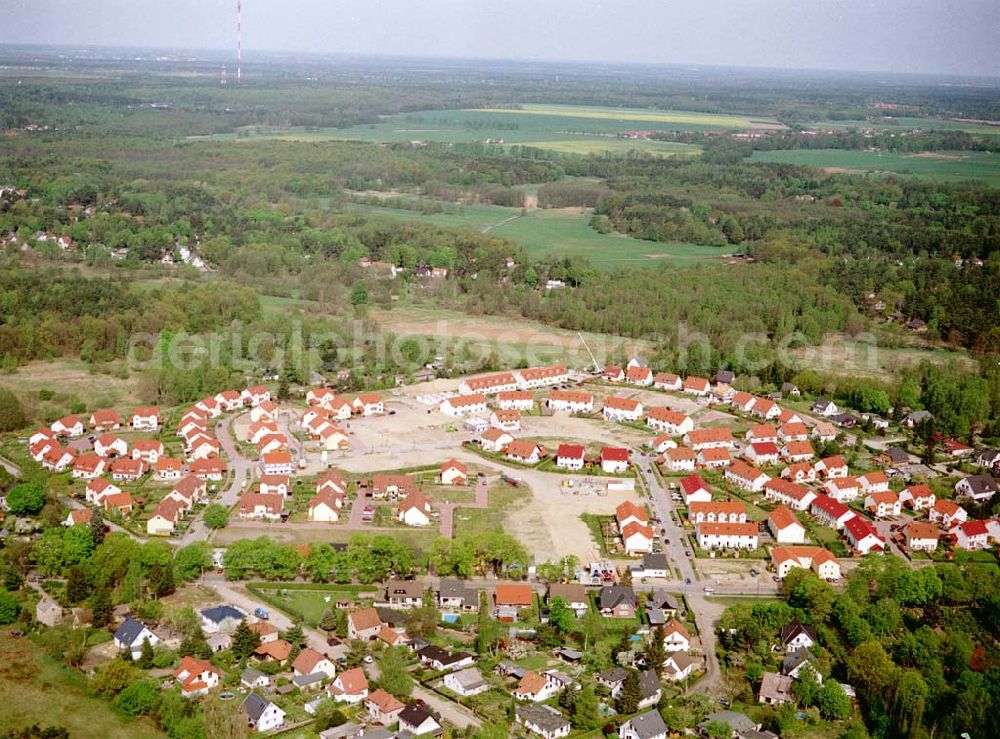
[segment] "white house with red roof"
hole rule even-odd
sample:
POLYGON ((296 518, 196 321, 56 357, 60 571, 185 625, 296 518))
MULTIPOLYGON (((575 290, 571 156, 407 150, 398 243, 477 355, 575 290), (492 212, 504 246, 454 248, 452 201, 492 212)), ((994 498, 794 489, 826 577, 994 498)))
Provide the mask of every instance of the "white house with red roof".
POLYGON ((256 519, 279 520, 284 509, 284 496, 276 494, 244 493, 240 498, 240 518, 256 519))
POLYGON ((336 667, 326 656, 309 647, 305 647, 300 652, 292 664, 293 674, 301 676, 310 675, 320 672, 324 674, 329 678, 333 678, 336 674, 336 667))
POLYGON ((654 533, 652 527, 635 521, 630 521, 621 529, 621 533, 625 554, 632 555, 652 552, 654 533))
POLYGON ((564 411, 572 413, 592 413, 594 410, 594 398, 592 393, 581 391, 561 391, 553 390, 548 395, 546 399, 546 404, 549 409, 555 411, 564 411))
POLYGON ((72 477, 78 479, 91 480, 103 474, 107 467, 107 460, 103 457, 93 454, 80 454, 74 461, 72 465, 72 477))
POLYGON ((501 392, 512 391, 520 389, 517 377, 512 372, 503 372, 490 375, 467 378, 463 379, 459 386, 459 392, 463 394, 495 394, 501 392))
POLYGON ((649 521, 649 517, 645 508, 636 504, 631 501, 625 501, 616 507, 615 512, 616 521, 620 530, 630 523, 639 523, 645 526, 649 521))
POLYGON ((731 407, 735 410, 744 413, 748 413, 757 399, 752 394, 742 391, 736 391, 730 398, 729 402, 731 407))
POLYGON ((503 410, 531 411, 534 406, 534 397, 530 392, 523 390, 516 390, 503 392, 497 394, 497 407, 503 410))
POLYGON ((798 422, 782 423, 778 433, 779 439, 782 443, 787 444, 791 442, 795 442, 808 441, 809 437, 808 427, 804 423, 798 422))
POLYGON ((265 475, 291 475, 293 471, 293 459, 291 453, 287 451, 273 451, 261 455, 260 464, 262 471, 265 475))
POLYGON ((852 476, 847 476, 828 479, 823 485, 824 490, 832 497, 843 503, 850 502, 857 499, 861 494, 862 490, 861 486, 856 477, 852 476))
POLYGON ((776 444, 772 442, 754 442, 747 445, 744 451, 744 456, 753 463, 758 465, 777 464, 780 457, 780 451, 776 444))
POLYGON ((846 522, 858 515, 834 498, 826 495, 817 495, 810 505, 810 512, 820 521, 826 525, 837 530, 843 529, 846 522))
POLYGON ((857 478, 865 494, 889 492, 889 480, 885 473, 881 471, 873 471, 858 476, 857 478))
POLYGON ((768 475, 755 468, 750 466, 739 460, 734 460, 732 464, 725 470, 724 479, 728 482, 744 490, 755 492, 761 491, 770 479, 768 475))
POLYGON ((753 424, 745 433, 744 437, 746 441, 753 443, 761 443, 766 442, 777 443, 779 438, 777 429, 772 424, 753 424))
POLYGON ((705 469, 722 469, 729 466, 732 462, 732 456, 729 450, 725 448, 707 448, 697 452, 696 458, 698 466, 705 469))
POLYGON ((625 377, 625 370, 619 366, 615 365, 607 365, 602 372, 602 378, 606 381, 616 383, 624 381, 625 377))
POLYGON ((110 470, 113 479, 119 481, 135 481, 142 477, 148 470, 148 466, 140 459, 135 459, 126 457, 116 459, 111 463, 110 470))
POLYGON ((801 462, 792 464, 782 470, 781 477, 800 484, 805 483, 811 483, 816 481, 816 472, 814 467, 807 462, 801 462))
POLYGON ((781 413, 781 408, 774 402, 769 399, 757 397, 749 411, 750 415, 757 417, 764 420, 777 419, 781 413))
POLYGON ((801 511, 807 510, 816 496, 815 492, 808 488, 778 477, 769 479, 764 488, 765 498, 786 506, 794 510, 801 511))
POLYGON ((907 525, 905 531, 905 539, 907 548, 913 551, 936 551, 940 535, 940 530, 936 525, 931 523, 914 521, 907 525))
POLYGON ((529 465, 537 464, 542 458, 544 451, 540 446, 530 441, 517 439, 510 442, 505 445, 503 449, 503 453, 505 458, 511 461, 529 465))
POLYGON ((555 461, 556 466, 562 469, 577 471, 583 468, 585 460, 585 450, 582 445, 561 443, 557 449, 555 461))
POLYGON ((770 551, 778 579, 784 579, 793 568, 811 569, 823 580, 839 580, 841 576, 841 568, 839 563, 830 551, 821 547, 811 546, 776 546, 770 551))
POLYGON ((443 414, 452 417, 460 417, 471 414, 478 414, 487 412, 487 397, 483 394, 476 393, 472 394, 462 395, 451 397, 446 399, 440 404, 439 409, 443 414))
POLYGON ((211 418, 219 417, 222 413, 223 409, 219 402, 213 395, 202 399, 196 403, 194 407, 203 413, 206 417, 211 418))
POLYGON ((181 657, 180 665, 173 673, 173 677, 181 686, 182 696, 189 697, 207 694, 209 690, 217 687, 224 676, 221 670, 210 663, 190 656, 181 657))
POLYGON ((104 496, 120 493, 121 489, 106 479, 98 477, 90 480, 87 484, 85 490, 85 498, 87 502, 95 505, 100 504, 104 496))
POLYGON ((243 406, 240 393, 233 389, 227 389, 216 394, 215 399, 226 412, 232 412, 237 410, 243 406))
POLYGON ((670 471, 677 472, 693 472, 696 466, 697 456, 694 450, 688 447, 677 447, 675 444, 672 448, 668 448, 664 453, 663 459, 663 463, 670 471))
POLYGON ((605 447, 601 449, 600 456, 602 471, 611 474, 621 474, 627 472, 629 467, 629 453, 627 448, 613 447, 605 447))
POLYGON ((663 642, 664 649, 668 652, 685 652, 690 650, 691 646, 691 635, 684 625, 676 619, 671 619, 663 628, 664 637, 663 642))
POLYGON ((787 461, 791 463, 806 462, 812 459, 815 455, 815 451, 809 441, 790 441, 782 448, 782 457, 787 461))
POLYGON ((221 446, 218 440, 202 435, 192 440, 188 452, 189 459, 194 460, 219 455, 221 451, 221 446))
POLYGON ((130 418, 129 424, 134 431, 158 431, 161 422, 159 409, 154 406, 142 406, 134 409, 130 418))
POLYGON ((484 451, 499 453, 510 443, 514 441, 514 437, 510 434, 503 430, 491 427, 485 430, 480 436, 479 441, 480 445, 484 451))
POLYGON ((58 436, 75 438, 83 435, 85 429, 81 420, 76 415, 70 415, 59 419, 51 424, 51 430, 58 436))
POLYGON ((190 474, 203 480, 209 480, 218 481, 222 480, 225 475, 227 467, 225 462, 219 456, 210 456, 194 460, 189 466, 189 470, 190 474))
POLYGON ((112 409, 102 409, 92 413, 89 419, 89 426, 96 431, 105 431, 116 430, 120 428, 122 424, 122 420, 117 412, 112 409))
POLYGON ((683 388, 683 383, 680 377, 674 374, 665 372, 655 374, 653 382, 653 388, 658 389, 675 392, 679 391, 683 388))
POLYGON ((468 469, 466 464, 454 459, 450 459, 441 465, 440 472, 440 479, 443 485, 466 485, 468 478, 468 469))
POLYGON ((384 402, 377 392, 368 392, 362 393, 355 397, 351 403, 354 414, 359 414, 365 417, 384 414, 384 402))
POLYGON ((260 385, 246 387, 239 395, 244 406, 256 407, 267 401, 271 401, 271 392, 266 386, 260 385))
POLYGON ((648 387, 652 385, 654 377, 652 370, 648 367, 634 366, 627 369, 625 375, 625 382, 640 387, 648 387))
POLYGON ((953 538, 956 548, 968 551, 987 548, 988 543, 989 529, 985 520, 968 520, 960 523, 954 523, 948 530, 949 536, 953 538))
POLYGON ((695 376, 688 376, 683 383, 683 393, 701 397, 709 395, 710 390, 710 383, 708 379, 695 376))
POLYGON ((343 504, 343 497, 329 490, 325 490, 322 492, 318 493, 309 501, 308 508, 308 520, 318 522, 335 522, 339 520, 339 511, 343 504))
POLYGON ((737 549, 756 550, 759 540, 757 523, 717 523, 703 522, 696 527, 698 545, 702 550, 737 549))
POLYGON ((351 705, 361 702, 369 695, 369 685, 364 671, 360 666, 340 673, 326 688, 328 696, 339 702, 343 702, 351 705))
POLYGON ((738 501, 708 501, 706 502, 692 502, 688 507, 688 517, 692 524, 698 524, 704 522, 732 522, 745 523, 747 519, 747 513, 745 504, 738 501))
POLYGON ((520 387, 529 389, 561 384, 569 381, 569 374, 565 365, 552 365, 548 366, 517 370, 514 374, 520 387))
POLYGON ((159 459, 164 453, 164 447, 161 441, 157 439, 138 439, 133 442, 131 457, 139 459, 154 467, 159 459))
POLYGON ((936 496, 927 484, 915 484, 905 488, 900 492, 899 497, 901 504, 915 511, 926 510, 932 508, 936 501, 936 496))
POLYGON ((887 547, 886 541, 880 536, 872 523, 861 516, 854 516, 844 524, 844 533, 847 540, 855 550, 863 555, 871 553, 883 553, 887 547))
POLYGON ((665 407, 653 407, 647 410, 646 419, 646 425, 650 428, 674 436, 678 436, 686 434, 694 428, 693 420, 685 414, 665 407))
POLYGON ((769 513, 767 521, 768 527, 778 544, 804 544, 806 529, 791 510, 787 506, 780 505, 769 513))
POLYGON ((950 528, 953 524, 968 521, 968 515, 965 509, 954 501, 938 499, 928 510, 928 518, 931 522, 940 524, 946 529, 950 528))
POLYGON ((521 412, 517 410, 498 410, 492 412, 489 419, 489 426, 510 432, 521 431, 521 412))
POLYGON ((125 440, 113 434, 105 433, 97 437, 94 442, 94 451, 98 456, 105 457, 109 457, 124 456, 128 454, 128 445, 125 440))
POLYGON ((250 414, 250 418, 252 422, 257 421, 276 421, 280 408, 274 401, 266 400, 257 405, 252 407, 250 414))
POLYGON ((847 464, 842 457, 838 456, 828 457, 820 460, 815 466, 817 472, 823 477, 829 479, 845 477, 849 475, 849 469, 847 464))
POLYGON ((643 415, 643 407, 641 402, 635 399, 629 398, 624 398, 612 396, 605 399, 602 413, 605 419, 613 422, 636 421, 640 419, 643 415))
POLYGON ((431 502, 427 497, 418 491, 413 491, 398 505, 396 513, 397 519, 409 526, 420 527, 429 525, 431 520, 431 502))
POLYGON ((730 430, 726 428, 703 428, 701 429, 693 429, 685 434, 683 438, 684 442, 696 451, 708 448, 733 448, 735 441, 730 430))
POLYGON ((901 504, 899 498, 895 492, 890 491, 868 493, 864 501, 864 508, 876 518, 898 517, 901 513, 901 504))
POLYGON ((45 452, 40 462, 41 466, 49 471, 62 472, 69 468, 73 464, 75 457, 71 450, 57 445, 48 448, 45 452))
POLYGON ((680 482, 680 492, 685 505, 689 507, 695 503, 706 503, 712 501, 712 494, 707 484, 699 474, 693 474, 683 478, 680 482))

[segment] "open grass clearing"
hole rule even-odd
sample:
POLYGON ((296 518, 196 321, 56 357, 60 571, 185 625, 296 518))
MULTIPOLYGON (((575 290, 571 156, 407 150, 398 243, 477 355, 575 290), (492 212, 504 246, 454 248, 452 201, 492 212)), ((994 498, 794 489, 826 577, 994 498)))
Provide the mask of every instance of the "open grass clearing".
POLYGON ((62 666, 49 657, 26 636, 15 640, 7 627, 0 631, 0 704, 4 707, 0 712, 0 723, 5 731, 16 731, 37 724, 42 727, 55 726, 66 728, 72 737, 106 737, 110 739, 146 739, 163 735, 150 720, 130 720, 114 712, 108 701, 89 695, 87 676, 62 666))

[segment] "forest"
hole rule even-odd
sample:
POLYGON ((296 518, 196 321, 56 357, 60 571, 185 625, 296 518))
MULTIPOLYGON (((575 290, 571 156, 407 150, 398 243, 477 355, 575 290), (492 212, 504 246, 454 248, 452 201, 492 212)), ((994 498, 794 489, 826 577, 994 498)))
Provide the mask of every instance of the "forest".
MULTIPOLYGON (((719 631, 727 663, 744 675, 743 691, 756 690, 764 670, 776 670, 781 656, 770 651, 780 629, 795 617, 815 627, 820 639, 812 661, 825 687, 837 680, 855 688, 872 738, 958 736, 965 732, 989 737, 1000 733, 995 707, 1000 699, 1000 652, 996 638, 1000 628, 1000 571, 994 566, 948 564, 914 570, 895 557, 866 558, 848 577, 844 592, 839 592, 807 570, 793 570, 782 584, 788 602, 733 606, 722 616, 719 631)), ((793 682, 793 691, 808 720, 836 717, 836 702, 828 700, 818 682, 807 671, 793 682)), ((796 724, 794 704, 787 704, 773 711, 767 722, 781 731, 796 724)))

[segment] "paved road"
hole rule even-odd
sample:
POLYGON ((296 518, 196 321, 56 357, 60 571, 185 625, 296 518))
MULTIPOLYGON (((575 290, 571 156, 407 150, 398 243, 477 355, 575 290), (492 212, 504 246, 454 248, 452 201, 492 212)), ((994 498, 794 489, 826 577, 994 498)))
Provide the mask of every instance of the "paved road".
MULTIPOLYGON (((228 464, 232 474, 231 485, 219 495, 217 501, 229 508, 237 503, 246 480, 248 486, 253 474, 254 462, 242 456, 237 445, 232 436, 232 422, 240 415, 224 418, 216 426, 216 436, 228 460, 228 464)), ((211 532, 200 517, 191 521, 183 536, 176 540, 180 547, 198 541, 206 541, 210 539, 211 532)))
POLYGON ((0 456, 0 466, 7 470, 7 472, 16 478, 21 478, 21 471, 18 465, 7 459, 0 456))
POLYGON ((673 519, 674 507, 669 493, 656 474, 652 471, 657 455, 635 450, 633 458, 650 494, 651 502, 656 516, 660 519, 661 541, 664 552, 680 572, 683 582, 676 583, 683 591, 694 614, 706 661, 706 672, 704 677, 697 682, 697 692, 720 697, 724 687, 720 668, 715 650, 716 645, 715 630, 722 609, 707 601, 697 586, 698 577, 688 550, 683 529, 673 519))

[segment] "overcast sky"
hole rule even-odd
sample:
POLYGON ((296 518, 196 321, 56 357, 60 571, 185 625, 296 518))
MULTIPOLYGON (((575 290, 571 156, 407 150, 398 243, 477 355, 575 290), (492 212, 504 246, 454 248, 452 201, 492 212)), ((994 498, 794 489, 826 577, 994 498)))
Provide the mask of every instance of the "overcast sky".
MULTIPOLYGON (((243 0, 243 46, 246 59, 256 50, 293 51, 388 55, 631 62, 882 71, 1000 76, 1000 0, 243 0)), ((236 0, 0 0, 0 43, 29 43, 222 49, 234 46, 236 0)))

